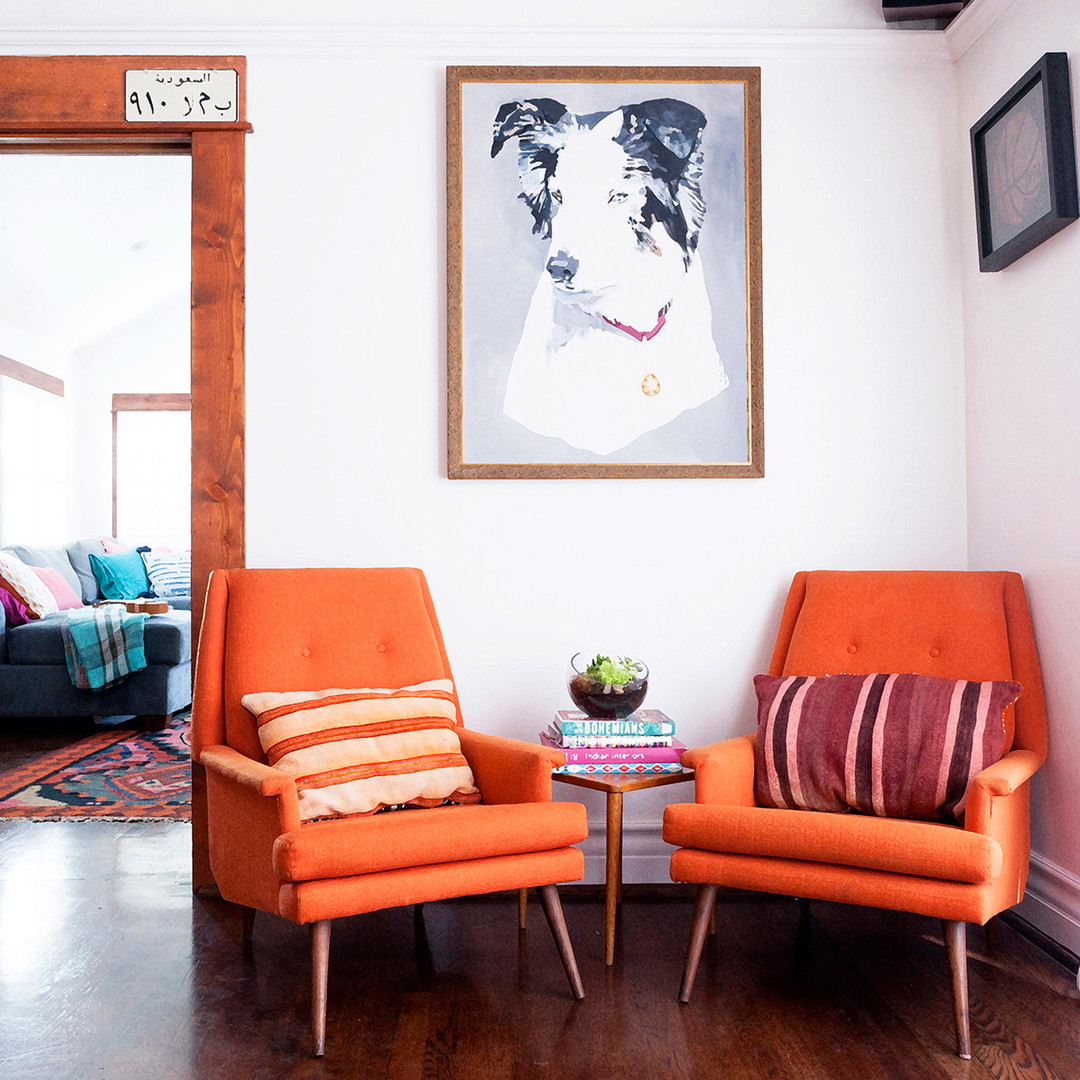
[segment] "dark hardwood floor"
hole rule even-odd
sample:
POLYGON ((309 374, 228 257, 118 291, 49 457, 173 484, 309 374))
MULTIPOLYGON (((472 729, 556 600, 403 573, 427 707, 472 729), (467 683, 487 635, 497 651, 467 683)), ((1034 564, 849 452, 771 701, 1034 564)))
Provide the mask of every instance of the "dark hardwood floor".
POLYGON ((260 913, 251 950, 244 952, 239 911, 222 901, 193 899, 188 881, 189 831, 182 823, 0 822, 0 1076, 7 1080, 202 1080, 342 1077, 384 1080, 564 1080, 606 1077, 649 1080, 907 1080, 1080 1077, 1080 1007, 1073 974, 1005 923, 969 933, 974 1061, 954 1058, 949 983, 937 921, 829 904, 814 904, 808 936, 799 940, 797 907, 790 899, 730 894, 719 903, 717 936, 708 943, 690 1005, 675 1002, 693 899, 686 890, 627 888, 614 968, 603 965, 603 903, 596 888, 564 888, 566 916, 585 983, 586 999, 574 1003, 538 903, 530 902, 527 931, 517 930, 516 895, 426 905, 417 932, 412 909, 398 909, 338 922, 332 937, 326 1057, 309 1057, 307 932, 260 913))

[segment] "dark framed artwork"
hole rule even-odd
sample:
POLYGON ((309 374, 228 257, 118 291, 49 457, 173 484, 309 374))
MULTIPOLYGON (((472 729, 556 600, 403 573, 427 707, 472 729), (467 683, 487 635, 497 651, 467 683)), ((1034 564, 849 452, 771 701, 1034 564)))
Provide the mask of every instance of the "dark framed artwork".
POLYGON ((468 478, 761 477, 764 469, 761 261, 760 72, 758 68, 531 67, 468 67, 447 68, 448 477, 468 478))
POLYGON ((1076 164, 1067 53, 1047 53, 971 128, 971 136, 980 268, 984 272, 1000 271, 1079 217, 1076 164))

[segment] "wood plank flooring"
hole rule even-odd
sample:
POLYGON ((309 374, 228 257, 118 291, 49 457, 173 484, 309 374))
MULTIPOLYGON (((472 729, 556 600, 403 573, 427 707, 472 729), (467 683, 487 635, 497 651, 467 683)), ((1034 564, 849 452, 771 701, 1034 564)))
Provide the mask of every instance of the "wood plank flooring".
POLYGON ((596 888, 564 888, 564 908, 585 984, 586 1000, 574 1003, 538 902, 530 902, 527 931, 518 932, 516 895, 426 905, 418 922, 407 908, 336 922, 331 945, 326 1057, 309 1057, 307 931, 260 913, 251 949, 244 952, 239 911, 222 901, 194 899, 189 887, 189 828, 182 823, 0 822, 0 1076, 5 1080, 208 1080, 345 1077, 363 1080, 842 1080, 1074 1080, 1080 1076, 1080 999, 1072 973, 1006 924, 969 932, 974 1061, 955 1059, 947 969, 937 921, 824 903, 813 905, 809 933, 799 939, 797 907, 791 899, 721 893, 717 935, 707 943, 691 1003, 676 1003, 693 895, 677 888, 626 890, 614 967, 603 966, 603 898, 596 888))

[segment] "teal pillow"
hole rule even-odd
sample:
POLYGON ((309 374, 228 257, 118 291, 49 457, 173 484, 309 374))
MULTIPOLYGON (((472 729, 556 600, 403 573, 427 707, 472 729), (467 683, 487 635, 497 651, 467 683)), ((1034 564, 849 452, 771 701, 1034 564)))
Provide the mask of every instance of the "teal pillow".
POLYGON ((89 553, 90 564, 100 589, 101 595, 106 599, 132 599, 150 590, 150 583, 141 553, 136 548, 119 553, 99 555, 95 553, 89 553))

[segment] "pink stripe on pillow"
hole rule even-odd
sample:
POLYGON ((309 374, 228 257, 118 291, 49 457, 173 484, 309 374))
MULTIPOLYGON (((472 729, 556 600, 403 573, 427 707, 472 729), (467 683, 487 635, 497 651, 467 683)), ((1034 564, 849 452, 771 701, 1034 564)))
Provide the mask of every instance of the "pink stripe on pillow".
POLYGON ((883 771, 885 732, 885 719, 888 714, 889 704, 893 687, 897 679, 897 675, 891 675, 884 685, 879 712, 874 724, 872 739, 872 796, 873 811, 876 816, 886 816, 884 797, 884 778, 883 771))
POLYGON ((868 698, 873 687, 876 676, 867 676, 859 685, 859 693, 853 716, 859 722, 851 723, 845 749, 844 770, 844 792, 848 805, 858 805, 857 782, 856 784, 859 739, 861 731, 861 721, 865 716, 868 698))
POLYGON ((785 741, 786 745, 786 759, 789 764, 789 780, 793 800, 797 803, 802 802, 804 797, 799 768, 798 751, 798 735, 802 710, 802 705, 808 691, 815 680, 809 677, 794 693, 790 707, 785 741))
POLYGON ((49 567, 29 566, 46 587, 56 600, 58 610, 65 610, 84 607, 81 597, 76 595, 70 585, 55 568, 49 567))
POLYGON ((770 710, 768 726, 769 737, 764 740, 763 747, 764 753, 765 775, 773 798, 778 801, 783 800, 783 793, 780 786, 779 771, 777 765, 772 734, 776 727, 778 714, 792 684, 796 681, 794 677, 790 677, 779 686, 770 710))

